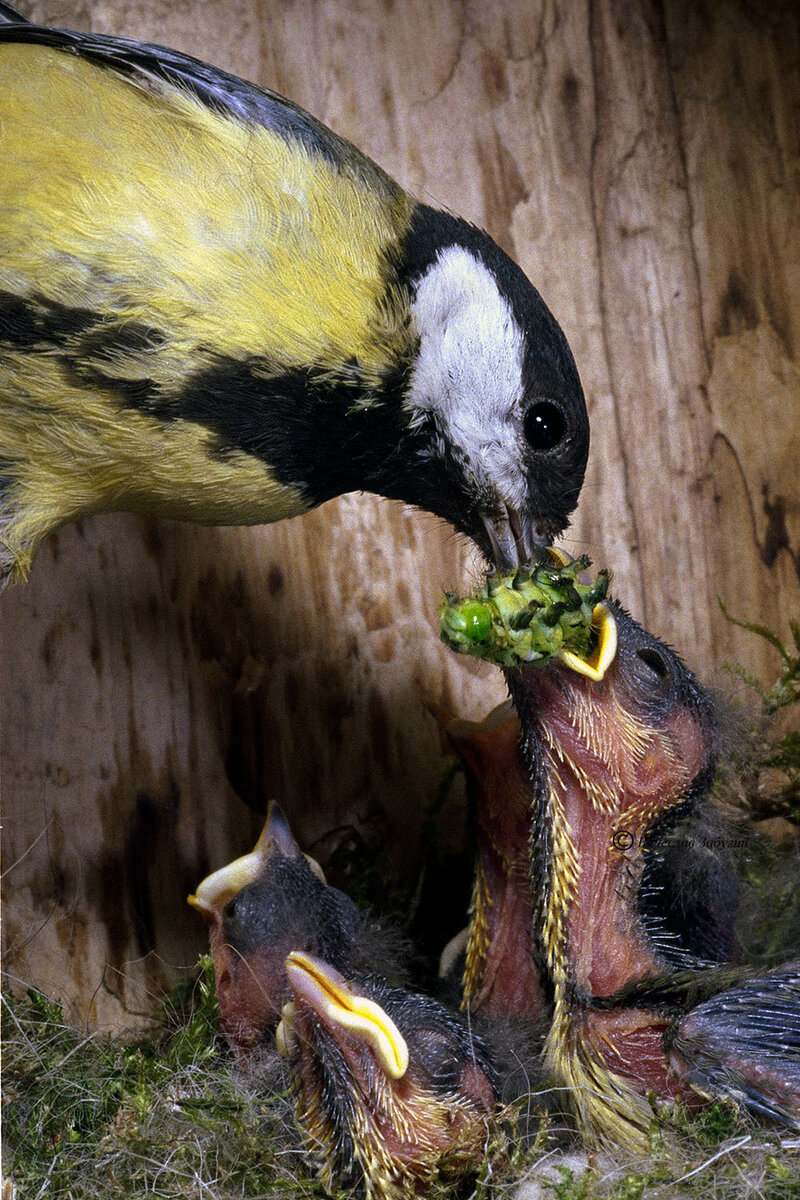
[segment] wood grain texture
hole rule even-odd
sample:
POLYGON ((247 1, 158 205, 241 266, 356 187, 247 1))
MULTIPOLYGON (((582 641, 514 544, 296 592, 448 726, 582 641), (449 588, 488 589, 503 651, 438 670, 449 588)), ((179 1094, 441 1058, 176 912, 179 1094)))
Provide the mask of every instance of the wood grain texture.
MULTIPOLYGON (((371 0, 163 0, 51 1, 25 6, 37 20, 137 37, 178 47, 290 96, 369 153, 416 195, 481 223, 526 269, 565 328, 577 359, 590 406, 593 444, 586 486, 565 545, 613 568, 617 596, 703 674, 734 657, 770 678, 775 656, 720 616, 718 594, 735 614, 787 633, 789 617, 800 616, 800 33, 795 3, 504 0, 498 3, 371 0)), ((124 516, 98 518, 66 528, 45 545, 28 584, 2 596, 2 767, 5 966, 10 975, 65 997, 80 1016, 104 1025, 148 1004, 202 948, 205 936, 184 898, 206 871, 251 847, 266 798, 278 796, 307 846, 335 826, 352 824, 386 847, 410 885, 419 871, 422 812, 435 796, 448 755, 426 700, 477 719, 505 695, 497 671, 449 655, 436 639, 435 615, 443 587, 468 587, 480 577, 479 557, 438 521, 370 496, 347 496, 295 521, 255 530, 203 529, 124 516)), ((451 810, 448 834, 457 843, 461 816, 451 810)))

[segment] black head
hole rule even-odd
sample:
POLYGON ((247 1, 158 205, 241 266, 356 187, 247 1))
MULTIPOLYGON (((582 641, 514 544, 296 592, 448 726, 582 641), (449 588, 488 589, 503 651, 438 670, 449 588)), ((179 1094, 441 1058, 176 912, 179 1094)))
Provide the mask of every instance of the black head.
POLYGON ((717 750, 715 699, 673 649, 643 627, 619 603, 611 601, 609 606, 616 622, 618 643, 615 661, 610 669, 617 687, 626 697, 630 709, 646 716, 649 721, 659 725, 678 709, 685 709, 692 714, 708 739, 709 759, 717 750))
POLYGON ((588 457, 589 427, 585 402, 576 366, 561 328, 522 271, 484 232, 450 215, 420 205, 404 246, 399 273, 410 294, 416 353, 407 377, 402 401, 408 448, 414 448, 413 466, 390 458, 383 465, 379 490, 438 513, 474 539, 498 568, 529 561, 563 529, 578 499, 588 457))
POLYGON ((300 851, 281 808, 273 803, 255 849, 205 878, 190 901, 203 915, 209 927, 209 939, 214 965, 222 1028, 235 1050, 245 1053, 271 1035, 290 990, 285 970, 286 956, 294 949, 325 955, 328 960, 346 969, 358 963, 370 942, 369 924, 350 899, 325 883, 319 866, 300 851))
POLYGON ((348 966, 362 921, 356 906, 346 895, 322 882, 303 856, 288 858, 278 855, 273 860, 268 878, 245 885, 223 908, 222 929, 225 942, 243 958, 268 950, 281 963, 281 973, 286 956, 292 949, 305 950, 322 956, 339 967, 348 966))

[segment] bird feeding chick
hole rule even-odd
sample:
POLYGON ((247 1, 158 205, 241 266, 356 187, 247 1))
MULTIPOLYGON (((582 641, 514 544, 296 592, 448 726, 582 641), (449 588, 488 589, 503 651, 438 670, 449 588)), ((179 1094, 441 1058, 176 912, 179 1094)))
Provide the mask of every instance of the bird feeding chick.
POLYGON ((482 230, 415 200, 362 153, 286 99, 173 50, 128 39, 31 25, 0 3, 0 128, 3 168, 0 184, 0 563, 4 577, 24 575, 43 538, 69 520, 100 511, 127 510, 208 523, 253 525, 301 513, 342 492, 370 491, 432 511, 471 537, 497 566, 527 562, 564 526, 578 499, 588 452, 588 421, 578 373, 561 329, 526 276, 482 230))
POLYGON ((324 883, 318 866, 301 853, 278 806, 273 805, 255 850, 206 878, 189 899, 208 922, 223 1029, 242 1066, 258 1065, 262 1050, 275 1039, 289 1066, 296 1103, 297 1122, 311 1158, 328 1188, 361 1187, 366 1195, 384 1200, 424 1190, 434 1178, 460 1179, 478 1170, 498 1108, 497 1078, 486 1046, 463 1018, 434 1000, 388 982, 394 956, 392 940, 370 923, 347 897, 324 883))

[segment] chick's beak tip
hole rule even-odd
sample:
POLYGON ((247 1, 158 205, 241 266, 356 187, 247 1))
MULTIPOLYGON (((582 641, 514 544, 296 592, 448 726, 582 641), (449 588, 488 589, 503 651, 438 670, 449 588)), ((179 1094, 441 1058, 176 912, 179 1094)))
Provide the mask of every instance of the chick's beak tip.
POLYGON ((215 911, 211 904, 206 900, 194 893, 188 895, 186 900, 189 905, 195 908, 205 917, 213 917, 215 911))
POLYGON ((303 1002, 313 1009, 321 1019, 331 1026, 343 1029, 369 1046, 386 1074, 396 1080, 402 1078, 408 1068, 409 1056, 407 1043, 391 1018, 378 1004, 352 990, 339 972, 311 955, 294 950, 286 959, 286 971, 297 1002, 303 1002))
POLYGON ((592 625, 597 635, 597 643, 593 652, 586 660, 567 650, 561 650, 558 655, 559 660, 576 673, 584 676, 595 682, 601 682, 616 656, 618 644, 617 624, 613 614, 605 603, 599 603, 593 610, 592 625))

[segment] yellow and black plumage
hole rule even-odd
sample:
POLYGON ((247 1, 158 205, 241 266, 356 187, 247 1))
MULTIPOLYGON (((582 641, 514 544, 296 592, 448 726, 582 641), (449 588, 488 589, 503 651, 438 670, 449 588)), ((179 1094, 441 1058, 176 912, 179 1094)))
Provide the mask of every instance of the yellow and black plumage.
POLYGON ((586 410, 575 365, 561 330, 520 269, 483 233, 466 222, 418 203, 365 156, 289 101, 174 51, 115 37, 36 27, 0 5, 2 173, 0 188, 0 553, 3 575, 24 574, 43 537, 68 520, 97 511, 128 509, 208 523, 262 523, 293 515, 347 490, 368 490, 416 504, 449 520, 499 562, 517 562, 563 527, 580 491, 588 447, 586 410))

